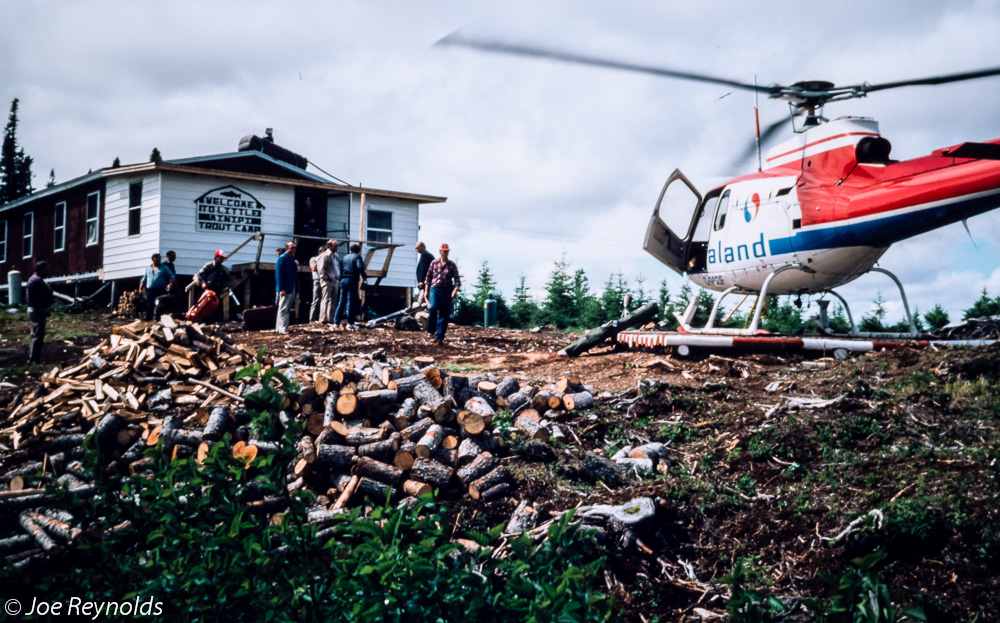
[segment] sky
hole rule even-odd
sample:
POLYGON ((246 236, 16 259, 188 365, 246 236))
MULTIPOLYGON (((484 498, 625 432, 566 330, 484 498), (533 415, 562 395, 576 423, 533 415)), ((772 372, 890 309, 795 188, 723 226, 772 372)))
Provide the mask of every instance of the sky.
MULTIPOLYGON (((51 168, 62 182, 121 159, 124 164, 146 161, 154 145, 167 160, 234 151, 240 137, 273 128, 276 141, 350 184, 448 197, 448 202, 421 208, 421 238, 433 249, 446 241, 468 284, 486 259, 509 300, 522 274, 534 295, 541 296, 554 261, 565 258, 573 270, 584 269, 595 291, 615 272, 653 292, 664 278, 675 294, 684 280, 641 250, 645 228, 664 180, 679 167, 702 191, 753 169, 733 162, 753 139, 753 94, 719 86, 436 46, 435 42, 456 30, 466 36, 553 48, 763 84, 819 79, 841 84, 877 83, 1000 66, 1000 4, 992 0, 842 2, 826 5, 765 1, 725 0, 703 3, 553 1, 469 2, 104 2, 0 2, 0 105, 20 98, 19 144, 34 158, 35 187, 43 187, 51 168)), ((898 160, 962 142, 1000 138, 999 77, 952 85, 897 89, 827 106, 826 116, 857 115, 877 118, 898 160)), ((968 220, 971 238, 960 223, 896 244, 879 261, 905 283, 911 306, 925 312, 940 302, 956 320, 984 288, 1000 296, 1000 210, 968 220)), ((860 317, 880 291, 893 320, 901 318, 901 301, 888 277, 871 273, 840 289, 860 317)), ((788 115, 785 102, 760 100, 761 126, 788 115)), ((786 129, 774 143, 792 136, 786 129)))

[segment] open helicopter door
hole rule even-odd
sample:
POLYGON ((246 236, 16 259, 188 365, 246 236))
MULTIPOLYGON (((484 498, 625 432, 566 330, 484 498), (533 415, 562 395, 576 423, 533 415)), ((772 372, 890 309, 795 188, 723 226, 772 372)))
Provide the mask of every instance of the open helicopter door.
POLYGON ((660 194, 646 232, 643 249, 678 273, 683 274, 688 270, 687 266, 690 238, 698 217, 702 200, 702 196, 680 170, 675 170, 667 180, 660 194), (682 183, 673 184, 678 181, 682 183))

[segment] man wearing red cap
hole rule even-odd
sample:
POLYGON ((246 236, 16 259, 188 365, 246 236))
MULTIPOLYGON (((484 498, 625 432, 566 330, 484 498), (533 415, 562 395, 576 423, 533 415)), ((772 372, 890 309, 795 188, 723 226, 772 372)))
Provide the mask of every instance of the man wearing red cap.
POLYGON ((447 244, 442 244, 440 250, 440 257, 431 263, 427 273, 424 285, 424 292, 430 303, 427 329, 429 334, 435 337, 435 343, 439 345, 443 344, 449 318, 451 313, 452 301, 457 294, 461 285, 459 272, 455 263, 449 259, 450 249, 447 244))
POLYGON ((206 263, 199 271, 196 276, 202 288, 211 290, 221 297, 225 295, 225 290, 231 286, 234 281, 229 270, 223 263, 227 258, 222 250, 216 250, 213 261, 206 263))

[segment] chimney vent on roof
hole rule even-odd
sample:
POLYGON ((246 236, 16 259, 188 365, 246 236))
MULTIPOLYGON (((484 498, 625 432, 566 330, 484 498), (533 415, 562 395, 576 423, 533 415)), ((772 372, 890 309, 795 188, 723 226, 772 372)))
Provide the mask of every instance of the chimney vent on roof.
POLYGON ((301 169, 306 169, 309 160, 304 156, 300 155, 280 146, 273 142, 273 130, 268 127, 263 138, 256 135, 251 135, 243 137, 239 142, 238 151, 258 151, 277 160, 290 164, 301 169))

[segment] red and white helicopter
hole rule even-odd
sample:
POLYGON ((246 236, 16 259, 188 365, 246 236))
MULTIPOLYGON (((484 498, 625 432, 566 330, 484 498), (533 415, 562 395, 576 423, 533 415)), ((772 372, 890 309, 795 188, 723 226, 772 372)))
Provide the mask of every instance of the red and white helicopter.
MULTIPOLYGON (((918 85, 934 85, 1000 75, 1000 68, 873 85, 867 84, 839 87, 824 81, 799 82, 788 86, 765 86, 527 46, 480 41, 452 33, 438 43, 711 83, 753 91, 788 101, 792 119, 802 117, 794 137, 770 150, 757 172, 730 180, 703 194, 677 169, 663 187, 646 232, 644 249, 672 269, 702 287, 722 292, 704 328, 691 327, 698 296, 678 318, 682 332, 739 335, 756 335, 767 295, 828 293, 840 299, 851 322, 851 335, 859 335, 845 300, 832 290, 872 270, 888 274, 900 289, 912 337, 917 334, 901 283, 893 274, 874 265, 891 244, 1000 207, 1000 139, 981 143, 963 143, 934 151, 928 155, 904 161, 890 159, 891 143, 880 135, 877 121, 868 118, 843 117, 830 121, 821 116, 825 103, 857 98, 881 90, 918 85), (740 330, 713 327, 721 299, 732 293, 758 295, 748 326, 740 330)), ((765 129, 765 138, 778 129, 784 121, 765 129)), ((820 307, 825 327, 826 300, 820 307)))

